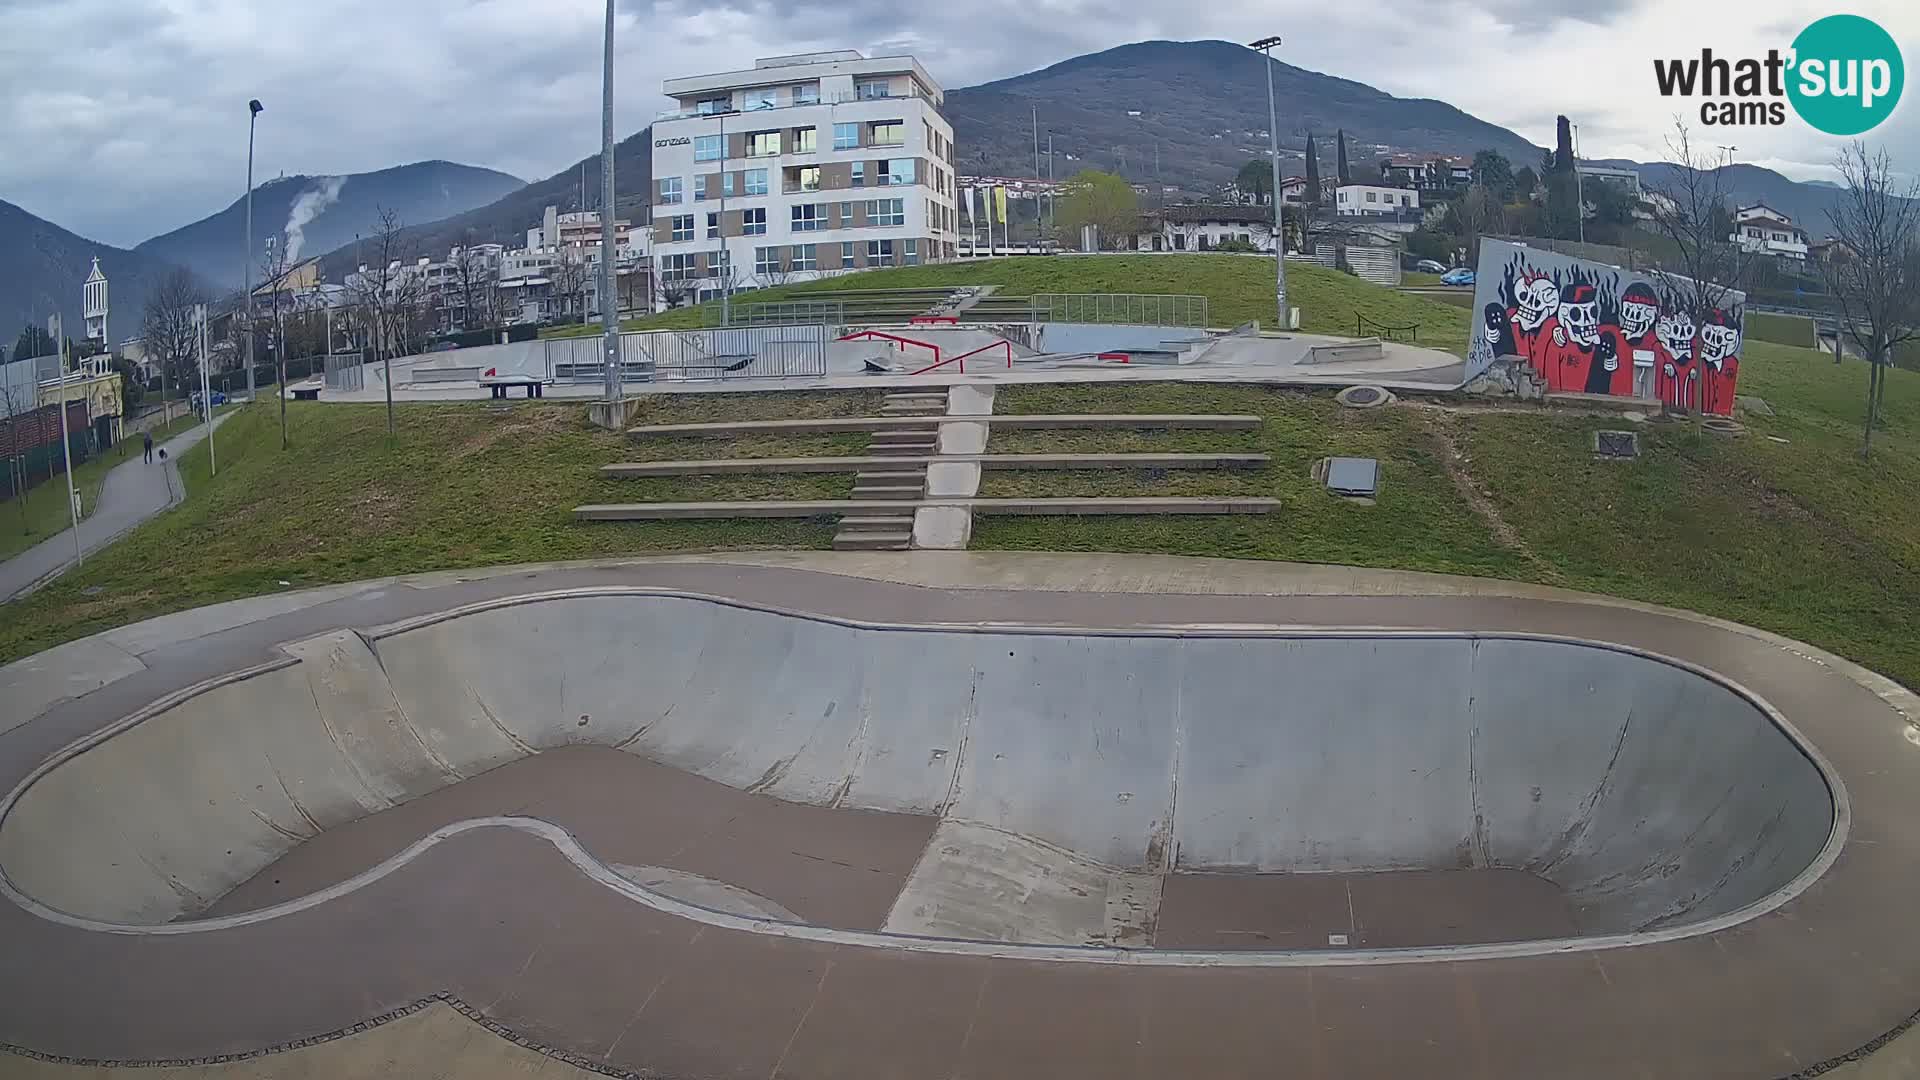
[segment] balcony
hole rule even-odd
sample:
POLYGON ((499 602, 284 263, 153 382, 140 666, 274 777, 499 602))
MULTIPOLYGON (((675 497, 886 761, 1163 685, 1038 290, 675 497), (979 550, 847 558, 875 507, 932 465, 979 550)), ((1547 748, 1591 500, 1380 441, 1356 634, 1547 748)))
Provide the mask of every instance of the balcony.
POLYGON ((793 108, 814 107, 823 104, 834 105, 870 101, 901 100, 912 98, 928 98, 918 87, 910 87, 906 93, 844 93, 781 105, 752 106, 745 109, 731 108, 720 110, 680 109, 656 112, 655 122, 740 115, 744 113, 758 116, 793 108))

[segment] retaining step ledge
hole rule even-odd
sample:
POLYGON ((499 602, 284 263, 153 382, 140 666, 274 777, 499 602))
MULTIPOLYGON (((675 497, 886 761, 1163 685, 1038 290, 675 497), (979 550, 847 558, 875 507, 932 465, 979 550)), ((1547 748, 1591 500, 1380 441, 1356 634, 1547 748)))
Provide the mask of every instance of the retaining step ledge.
POLYGON ((978 515, 1223 515, 1271 513, 1279 508, 1279 500, 1235 497, 1057 498, 998 499, 937 497, 914 500, 858 500, 691 502, 676 503, 592 504, 573 508, 577 521, 624 521, 743 518, 803 518, 846 515, 867 516, 898 514, 907 508, 934 507, 962 507, 978 515))
POLYGON ((1089 454, 1004 454, 765 458, 748 458, 614 463, 600 467, 602 475, 611 478, 627 478, 768 473, 855 473, 869 470, 890 471, 905 467, 951 463, 976 464, 987 470, 1150 469, 1256 469, 1270 464, 1270 455, 1219 453, 1097 453, 1089 454))
POLYGON ((1048 414, 996 415, 987 416, 887 416, 816 418, 637 426, 627 429, 628 437, 679 437, 766 434, 804 434, 924 430, 941 421, 963 420, 987 423, 994 427, 1010 429, 1225 430, 1258 430, 1263 418, 1253 415, 1219 414, 1113 414, 1057 415, 1048 414))

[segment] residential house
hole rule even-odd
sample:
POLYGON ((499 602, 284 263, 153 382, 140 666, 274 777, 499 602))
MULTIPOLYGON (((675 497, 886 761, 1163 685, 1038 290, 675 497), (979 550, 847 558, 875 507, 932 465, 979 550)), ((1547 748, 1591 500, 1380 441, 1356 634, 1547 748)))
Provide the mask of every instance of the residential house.
POLYGON ((1764 254, 1803 262, 1809 254, 1808 239, 1804 231, 1784 214, 1760 203, 1751 206, 1739 207, 1734 214, 1735 233, 1730 239, 1739 244, 1743 251, 1754 254, 1764 254))

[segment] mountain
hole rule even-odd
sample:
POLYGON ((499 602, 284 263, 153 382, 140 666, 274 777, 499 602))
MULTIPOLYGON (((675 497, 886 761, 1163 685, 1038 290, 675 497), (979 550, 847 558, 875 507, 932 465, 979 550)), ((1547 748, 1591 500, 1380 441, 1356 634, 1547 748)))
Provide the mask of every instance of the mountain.
MULTIPOLYGON (((437 219, 402 215, 404 249, 410 254, 445 258, 452 247, 468 243, 500 243, 510 248, 523 246, 527 230, 540 224, 546 206, 551 205, 566 213, 582 208, 582 172, 584 167, 586 207, 597 207, 600 201, 600 154, 596 152, 551 176, 520 187, 483 205, 437 219)), ((650 125, 615 145, 616 204, 622 216, 646 222, 649 203, 651 132, 650 125)), ((359 263, 351 236, 346 243, 329 252, 322 261, 321 271, 326 280, 339 281, 359 263)))
MULTIPOLYGON (((381 208, 393 209, 406 221, 430 221, 466 211, 524 186, 524 181, 501 172, 443 161, 424 161, 373 172, 336 176, 287 176, 258 184, 253 193, 255 281, 261 277, 260 264, 267 236, 279 236, 294 259, 329 251, 373 230, 381 208)), ((188 267, 216 286, 237 290, 242 284, 242 259, 246 244, 246 200, 244 196, 209 217, 140 243, 135 251, 188 267)))
MULTIPOLYGON (((961 173, 1024 176, 1033 171, 1032 107, 1038 104, 1042 144, 1048 131, 1055 131, 1056 175, 1065 176, 1084 167, 1115 171, 1138 183, 1155 179, 1199 191, 1226 182, 1248 159, 1265 155, 1268 121, 1266 72, 1260 54, 1225 41, 1147 41, 1076 57, 1032 73, 948 92, 945 112, 955 127, 956 167, 961 173)), ((1464 154, 1493 148, 1520 164, 1537 164, 1542 151, 1519 135, 1436 100, 1399 98, 1363 84, 1273 61, 1273 79, 1282 154, 1302 161, 1308 131, 1330 143, 1338 129, 1345 129, 1356 170, 1373 165, 1384 150, 1464 154)))
POLYGON ((9 349, 23 326, 30 322, 45 326, 50 312, 60 312, 65 334, 77 340, 83 336, 82 283, 89 274, 93 257, 98 257, 109 286, 108 336, 116 343, 137 335, 146 295, 173 266, 149 255, 88 240, 0 199, 0 337, 9 349))

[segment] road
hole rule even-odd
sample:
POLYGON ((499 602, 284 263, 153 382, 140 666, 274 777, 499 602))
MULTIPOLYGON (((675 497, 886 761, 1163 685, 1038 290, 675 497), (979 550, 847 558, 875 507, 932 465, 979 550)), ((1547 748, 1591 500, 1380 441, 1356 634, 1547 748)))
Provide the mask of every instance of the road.
MULTIPOLYGON (((184 486, 175 464, 179 455, 199 442, 207 431, 202 425, 157 446, 166 450, 167 461, 149 463, 137 458, 111 469, 104 482, 95 510, 79 524, 80 546, 85 553, 92 553, 158 513, 177 504, 184 496, 184 486)), ((71 567, 74 557, 74 532, 71 528, 0 564, 0 601, 10 600, 71 567)), ((224 415, 214 418, 216 428, 227 419, 224 415)))

